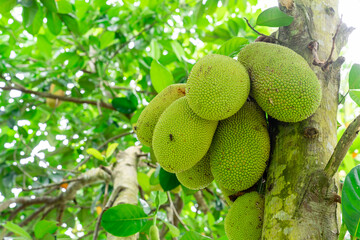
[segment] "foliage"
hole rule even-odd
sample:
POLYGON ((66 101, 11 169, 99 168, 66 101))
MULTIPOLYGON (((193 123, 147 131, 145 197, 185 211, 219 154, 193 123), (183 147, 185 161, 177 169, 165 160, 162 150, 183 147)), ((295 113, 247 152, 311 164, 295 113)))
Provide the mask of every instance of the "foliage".
MULTIPOLYGON (((149 101, 168 84, 185 82, 194 63, 200 58, 210 53, 218 53, 234 57, 242 46, 255 40, 258 35, 245 23, 244 16, 263 34, 270 34, 270 29, 262 26, 284 26, 292 21, 286 17, 279 21, 272 21, 273 16, 277 17, 277 10, 259 15, 262 11, 257 5, 257 0, 225 1, 212 0, 204 1, 151 1, 53 0, 0 0, 0 88, 9 90, 0 91, 0 146, 4 146, 0 152, 0 202, 14 197, 47 196, 58 196, 69 186, 63 180, 71 180, 99 166, 108 166, 116 161, 115 157, 118 152, 139 144, 132 131, 132 126, 149 101), (72 101, 62 101, 55 108, 46 103, 46 96, 40 94, 49 93, 52 83, 56 90, 62 90, 72 101), (33 90, 29 94, 12 88, 33 90), (50 188, 43 187, 55 183, 60 184, 50 188)), ((159 229, 167 229, 163 233, 166 239, 179 236, 183 239, 219 239, 224 235, 223 218, 228 211, 217 187, 214 183, 202 195, 210 211, 204 213, 193 196, 194 192, 178 185, 173 176, 158 168, 154 169, 148 156, 138 168, 138 179, 142 191, 136 209, 144 211, 143 217, 153 216, 159 229), (169 207, 169 201, 182 206, 181 216, 184 224, 174 224, 173 219, 168 219, 165 209, 169 207), (173 191, 167 196, 161 188, 173 191), (194 231, 187 232, 185 226, 194 231)), ((104 182, 79 189, 73 202, 67 202, 64 209, 56 208, 48 209, 27 224, 22 223, 42 206, 36 205, 23 209, 19 215, 11 215, 20 206, 13 206, 0 213, 2 227, 0 235, 11 232, 26 239, 51 239, 55 236, 90 239, 107 196, 114 190, 104 182)), ((149 229, 153 221, 143 221, 136 229, 140 234, 140 239, 147 239, 149 229)), ((105 231, 102 227, 98 238, 105 239, 105 231)), ((150 153, 150 148, 142 147, 143 153, 150 153)), ((114 210, 104 212, 103 222, 107 219, 106 214, 114 210)), ((354 89, 349 95, 357 95, 354 89)))

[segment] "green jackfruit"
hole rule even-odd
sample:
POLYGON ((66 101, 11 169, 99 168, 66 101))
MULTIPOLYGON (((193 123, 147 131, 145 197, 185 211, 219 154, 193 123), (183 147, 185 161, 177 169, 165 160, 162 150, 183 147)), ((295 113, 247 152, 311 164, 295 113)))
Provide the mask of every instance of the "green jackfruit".
POLYGON ((210 160, 211 170, 215 180, 225 188, 232 191, 242 191, 254 185, 262 175, 266 167, 266 163, 269 157, 270 147, 270 140, 264 113, 256 103, 252 101, 247 101, 241 109, 234 115, 224 120, 220 121, 216 130, 210 150, 210 160))
POLYGON ((251 91, 250 95, 254 98, 261 108, 272 117, 283 122, 296 122, 304 120, 313 114, 320 105, 322 95, 320 83, 315 74, 304 59, 298 54, 292 50, 283 46, 262 42, 257 42, 248 45, 241 50, 238 56, 238 60, 246 67, 249 72, 251 81, 251 91))
POLYGON ((224 223, 225 232, 229 240, 257 240, 261 239, 262 229, 264 210, 264 201, 262 197, 256 192, 250 192, 238 197, 229 210, 225 218, 224 223))
POLYGON ((176 173, 187 170, 193 166, 204 157, 210 146, 218 122, 206 120, 199 117, 192 111, 187 102, 186 97, 182 97, 171 104, 163 113, 160 117, 155 127, 154 132, 152 146, 158 162, 165 170, 172 173, 176 173))
POLYGON ((237 112, 245 102, 249 94, 250 88, 250 81, 249 76, 244 66, 235 60, 227 56, 212 54, 201 58, 193 67, 188 79, 186 86, 186 93, 189 105, 196 114, 204 119, 213 120, 221 120, 229 117, 237 112))
POLYGON ((152 225, 149 230, 150 240, 160 240, 159 234, 159 230, 157 226, 156 225, 152 225))
POLYGON ((152 100, 148 105, 141 113, 135 126, 134 129, 140 142, 145 145, 151 147, 154 128, 160 116, 167 107, 176 100, 181 97, 185 96, 185 84, 174 84, 170 85, 163 90, 156 96, 152 100))
POLYGON ((177 177, 180 183, 186 187, 190 189, 197 190, 202 189, 208 186, 214 179, 210 169, 210 160, 208 152, 201 160, 192 167, 189 169, 182 172, 176 174, 177 177))

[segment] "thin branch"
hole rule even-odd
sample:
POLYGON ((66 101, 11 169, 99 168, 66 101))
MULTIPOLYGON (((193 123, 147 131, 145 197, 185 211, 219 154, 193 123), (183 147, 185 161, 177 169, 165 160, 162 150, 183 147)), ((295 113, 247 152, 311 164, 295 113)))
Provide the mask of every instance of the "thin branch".
MULTIPOLYGON (((98 101, 86 100, 81 99, 77 98, 62 96, 55 95, 50 93, 33 91, 24 87, 18 87, 7 86, 3 87, 0 87, 0 89, 5 91, 16 90, 20 91, 24 93, 32 94, 45 98, 57 99, 63 101, 71 102, 81 104, 87 104, 91 105, 98 106, 98 101)), ((100 101, 99 105, 103 108, 106 108, 111 110, 115 110, 115 108, 110 104, 100 101)))
POLYGON ((58 212, 57 221, 58 221, 57 225, 60 226, 61 226, 61 224, 65 208, 65 204, 61 204, 59 208, 58 207, 58 212))
POLYGON ((99 165, 99 168, 106 172, 108 174, 109 174, 110 177, 112 177, 112 173, 110 169, 106 168, 106 167, 101 165, 100 167, 99 165))
POLYGON ((324 71, 328 70, 328 68, 333 62, 332 57, 335 47, 336 38, 338 34, 340 27, 342 23, 342 18, 341 18, 334 35, 332 38, 332 47, 329 56, 326 61, 324 61, 320 60, 320 59, 317 52, 319 48, 319 45, 317 41, 313 41, 309 43, 308 47, 312 52, 314 60, 313 61, 313 65, 321 67, 322 71, 324 71))
POLYGON ((22 191, 31 191, 38 190, 46 188, 57 187, 65 183, 69 183, 72 182, 81 180, 77 178, 76 178, 75 179, 63 180, 62 182, 50 184, 38 187, 30 188, 23 188, 22 191))
POLYGON ((261 33, 254 28, 250 23, 248 19, 245 16, 244 18, 247 24, 253 31, 259 35, 260 35, 267 38, 271 39, 278 42, 282 44, 286 44, 285 43, 276 38, 275 38, 271 36, 266 35, 262 33, 261 33))
POLYGON ((100 227, 101 220, 103 213, 111 207, 114 203, 117 197, 120 193, 120 192, 124 190, 124 188, 122 187, 117 187, 113 192, 110 197, 105 207, 104 207, 97 220, 95 229, 93 237, 93 240, 96 240, 98 236, 98 234, 100 227))
POLYGON ((358 135, 358 134, 360 130, 360 116, 359 114, 348 127, 345 131, 343 135, 337 144, 331 157, 324 170, 326 175, 330 178, 334 176, 338 169, 341 163, 353 142, 358 135))
POLYGON ((49 207, 49 205, 45 205, 43 206, 40 208, 39 208, 31 215, 18 225, 20 226, 24 226, 26 225, 36 218, 37 218, 40 213, 46 210, 47 207, 49 207))
POLYGON ((110 86, 110 84, 108 82, 104 81, 104 84, 108 87, 112 89, 121 90, 130 91, 134 91, 138 93, 142 93, 150 95, 155 95, 158 93, 154 92, 151 92, 143 90, 138 90, 128 87, 114 86, 110 86))
POLYGON ((173 210, 175 215, 179 221, 184 227, 188 232, 189 230, 189 229, 182 220, 177 211, 173 203, 171 198, 170 193, 171 192, 167 191, 167 195, 170 203, 170 205, 173 210))
POLYGON ((90 170, 80 175, 79 180, 75 182, 71 182, 65 192, 63 192, 57 196, 45 196, 34 198, 26 197, 12 198, 0 204, 0 213, 9 207, 10 204, 14 203, 31 205, 44 203, 48 205, 67 202, 66 201, 74 199, 76 192, 80 189, 88 185, 103 181, 107 182, 110 181, 109 175, 99 168, 90 169, 90 170))
POLYGON ((335 33, 332 39, 332 46, 331 51, 328 58, 325 63, 323 67, 322 68, 323 71, 328 69, 328 66, 333 63, 332 59, 331 59, 335 48, 335 44, 336 38, 338 34, 340 27, 342 23, 342 17, 341 15, 340 21, 338 25, 335 33))
POLYGON ((203 191, 197 191, 194 195, 195 198, 199 206, 199 210, 205 215, 206 215, 208 211, 209 213, 209 208, 203 197, 202 192, 203 191))
POLYGON ((104 72, 106 71, 109 66, 112 59, 126 46, 132 41, 138 37, 145 32, 151 29, 157 22, 155 21, 150 25, 146 27, 137 34, 132 37, 127 41, 122 44, 113 54, 110 58, 109 62, 106 64, 104 72))

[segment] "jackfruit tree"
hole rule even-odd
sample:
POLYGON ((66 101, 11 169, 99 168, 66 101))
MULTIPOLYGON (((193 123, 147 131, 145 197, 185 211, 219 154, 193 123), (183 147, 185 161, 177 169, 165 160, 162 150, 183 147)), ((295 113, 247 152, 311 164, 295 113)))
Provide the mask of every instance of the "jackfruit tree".
POLYGON ((360 28, 359 21, 350 21, 348 17, 358 18, 359 1, 252 0, 232 1, 206 0, 184 1, 18 0, 0 0, 0 239, 119 239, 123 240, 148 239, 217 239, 221 240, 264 239, 360 239, 359 173, 360 129, 360 65, 354 37, 360 28))

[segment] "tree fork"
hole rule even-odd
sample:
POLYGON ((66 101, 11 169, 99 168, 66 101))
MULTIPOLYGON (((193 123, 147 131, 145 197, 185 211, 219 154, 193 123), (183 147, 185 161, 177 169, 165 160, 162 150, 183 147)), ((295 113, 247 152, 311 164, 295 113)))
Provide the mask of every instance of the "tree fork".
MULTIPOLYGON (((329 176, 324 170, 335 149, 337 138, 337 123, 336 119, 338 103, 338 95, 340 79, 340 67, 343 59, 338 57, 340 50, 346 43, 351 30, 342 23, 339 27, 340 20, 338 14, 338 0, 323 1, 317 0, 294 0, 290 8, 280 7, 285 12, 295 18, 290 26, 279 29, 278 39, 306 59, 321 83, 323 96, 320 106, 314 115, 303 121, 296 123, 284 123, 269 118, 272 147, 267 178, 265 197, 265 207, 263 231, 263 239, 321 239, 334 240, 338 238, 340 226, 339 207, 336 198, 338 189, 336 176, 329 176), (341 59, 331 64, 325 69, 312 65, 314 58, 311 50, 307 47, 313 41, 320 43, 317 52, 318 59, 328 59, 330 55, 335 59, 341 59), (336 32, 335 46, 334 48, 333 39, 336 32)), ((285 5, 280 1, 279 5, 285 5)))

